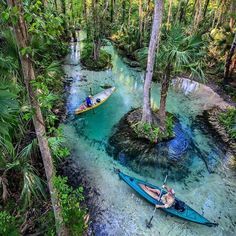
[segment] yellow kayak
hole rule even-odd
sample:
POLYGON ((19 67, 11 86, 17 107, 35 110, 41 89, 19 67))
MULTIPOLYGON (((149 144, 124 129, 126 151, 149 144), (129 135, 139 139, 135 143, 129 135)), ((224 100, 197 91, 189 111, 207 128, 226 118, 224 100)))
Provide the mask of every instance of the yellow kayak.
POLYGON ((93 105, 90 107, 89 108, 86 104, 86 102, 84 102, 75 110, 75 114, 77 114, 77 115, 90 110, 95 108, 99 106, 105 102, 112 94, 115 90, 115 87, 111 87, 111 88, 105 90, 93 96, 91 100, 93 105))

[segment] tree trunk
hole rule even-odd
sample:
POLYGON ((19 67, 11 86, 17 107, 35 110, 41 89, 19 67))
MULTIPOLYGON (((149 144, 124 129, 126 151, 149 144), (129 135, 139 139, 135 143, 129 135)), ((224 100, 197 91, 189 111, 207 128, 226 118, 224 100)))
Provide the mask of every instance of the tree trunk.
POLYGON ((236 10, 236 1, 234 0, 232 0, 230 8, 230 20, 229 25, 232 32, 233 32, 234 27, 235 23, 236 18, 235 20, 236 10))
POLYGON ((114 0, 110 0, 110 22, 113 23, 114 7, 114 0))
POLYGON ((183 1, 181 4, 180 10, 179 21, 180 23, 185 22, 186 24, 186 17, 185 19, 186 14, 186 10, 188 6, 189 0, 185 0, 187 1, 183 1))
POLYGON ((54 0, 54 3, 56 11, 58 12, 58 9, 57 0, 54 0))
POLYGON ((232 60, 232 58, 234 54, 236 47, 236 32, 234 38, 234 39, 229 52, 226 60, 224 74, 224 84, 228 84, 230 77, 230 68, 232 60))
POLYGON ((148 0, 146 4, 146 8, 145 13, 143 19, 143 41, 146 41, 146 37, 144 40, 145 34, 144 36, 144 31, 147 35, 148 33, 148 29, 149 31, 148 27, 150 12, 150 4, 151 0, 148 0))
POLYGON ((170 81, 171 65, 168 65, 165 71, 165 73, 163 77, 161 87, 161 91, 160 106, 158 114, 160 125, 160 129, 163 133, 166 129, 166 103, 167 95, 169 87, 170 81))
MULTIPOLYGON (((93 0, 92 3, 92 11, 94 26, 96 26, 97 27, 93 27, 93 58, 96 62, 99 58, 100 47, 101 45, 100 39, 101 23, 102 19, 100 18, 99 18, 99 14, 98 16, 100 10, 99 9, 99 1, 97 0, 93 0)), ((101 17, 101 14, 100 16, 101 17)))
POLYGON ((88 40, 91 39, 91 34, 90 25, 88 20, 87 7, 87 0, 84 0, 83 3, 84 3, 83 6, 83 16, 85 21, 86 29, 87 38, 88 40))
POLYGON ((141 49, 142 45, 142 42, 143 38, 142 40, 143 28, 143 11, 142 4, 142 0, 139 0, 139 45, 141 49))
POLYGON ((205 18, 208 7, 210 0, 205 0, 204 8, 203 13, 203 20, 205 18))
POLYGON ((220 7, 221 3, 221 0, 218 0, 217 8, 215 12, 214 13, 214 17, 212 23, 212 28, 215 28, 216 27, 215 24, 218 17, 220 7))
POLYGON ((93 48, 93 58, 96 62, 99 58, 100 54, 100 50, 101 44, 99 39, 95 40, 94 39, 93 48))
POLYGON ((122 5, 122 23, 123 25, 125 21, 126 9, 126 1, 128 0, 123 0, 122 5))
POLYGON ((132 3, 132 0, 130 0, 129 3, 129 7, 128 20, 128 31, 130 29, 131 19, 132 3))
MULTIPOLYGON (((53 185, 53 178, 55 174, 52 158, 50 151, 46 134, 45 126, 44 121, 40 107, 36 97, 38 92, 33 90, 32 83, 35 79, 35 73, 29 54, 23 55, 19 53, 22 69, 24 80, 29 98, 29 100, 31 107, 34 111, 33 116, 33 122, 43 162, 49 190, 56 223, 57 231, 57 235, 68 235, 67 230, 63 222, 59 201, 57 195, 57 191, 53 185)), ((24 48, 29 47, 29 40, 27 28, 23 15, 24 15, 22 4, 21 0, 7 0, 8 4, 10 8, 16 7, 19 11, 19 18, 17 23, 13 24, 13 27, 19 51, 24 48)))
POLYGON ((169 0, 168 16, 167 21, 167 30, 169 30, 171 25, 170 22, 171 16, 172 10, 171 12, 172 8, 172 0, 169 0))
POLYGON ((194 17, 193 26, 194 31, 196 31, 197 30, 200 23, 202 19, 202 5, 201 0, 197 0, 196 3, 195 8, 196 8, 194 17))
POLYGON ((146 72, 144 84, 143 99, 143 107, 142 120, 143 122, 152 123, 152 116, 150 104, 150 94, 153 72, 155 60, 156 49, 158 48, 161 29, 162 20, 163 12, 164 5, 163 0, 155 0, 154 13, 152 28, 151 37, 149 44, 148 55, 146 72))
POLYGON ((61 0, 61 6, 62 12, 65 16, 66 12, 66 5, 65 0, 61 0))
POLYGON ((226 13, 228 9, 227 8, 227 0, 222 0, 221 2, 220 0, 221 4, 219 9, 219 13, 217 15, 217 19, 218 19, 216 24, 215 27, 217 28, 222 22, 226 13))

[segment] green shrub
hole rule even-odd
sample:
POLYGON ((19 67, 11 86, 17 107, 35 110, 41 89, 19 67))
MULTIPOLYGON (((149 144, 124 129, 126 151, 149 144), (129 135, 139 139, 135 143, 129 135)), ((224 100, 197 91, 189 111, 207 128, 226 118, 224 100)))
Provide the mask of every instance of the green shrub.
POLYGON ((61 208, 62 208, 62 212, 63 220, 70 232, 69 235, 75 236, 82 235, 86 227, 84 220, 85 212, 85 211, 80 205, 81 202, 84 198, 82 192, 83 194, 83 188, 81 187, 75 190, 72 189, 72 187, 68 186, 66 177, 65 177, 58 176, 54 178, 54 186, 55 186, 57 190, 61 208))
POLYGON ((174 132, 173 130, 174 126, 174 122, 173 115, 169 114, 166 116, 166 122, 165 120, 166 125, 166 129, 165 133, 166 137, 172 137, 174 136, 174 132))
POLYGON ((39 216, 36 220, 36 225, 38 225, 38 227, 37 231, 41 232, 45 232, 44 233, 43 235, 48 236, 56 236, 55 220, 53 211, 52 209, 39 216))
POLYGON ((162 132, 156 125, 152 124, 150 124, 140 121, 136 123, 131 126, 137 135, 141 138, 145 138, 149 140, 153 143, 155 143, 164 139, 167 139, 174 136, 173 127, 174 127, 173 116, 169 114, 168 114, 166 118, 166 128, 165 132, 162 132))
POLYGON ((13 236, 20 235, 16 227, 16 222, 15 217, 11 216, 8 212, 4 211, 0 212, 0 235, 4 235, 13 236))
POLYGON ((81 55, 81 63, 87 68, 91 70, 102 70, 107 68, 111 66, 111 55, 105 51, 101 49, 100 48, 100 53, 99 58, 96 62, 93 58, 93 47, 91 43, 86 43, 82 50, 81 55))
POLYGON ((230 108, 223 112, 220 113, 218 118, 220 123, 224 126, 230 137, 230 138, 235 139, 236 139, 236 109, 234 108, 230 108))
POLYGON ((143 137, 149 140, 154 143, 155 142, 157 142, 158 137, 160 133, 160 132, 159 128, 147 123, 140 121, 132 125, 132 127, 139 138, 143 137))

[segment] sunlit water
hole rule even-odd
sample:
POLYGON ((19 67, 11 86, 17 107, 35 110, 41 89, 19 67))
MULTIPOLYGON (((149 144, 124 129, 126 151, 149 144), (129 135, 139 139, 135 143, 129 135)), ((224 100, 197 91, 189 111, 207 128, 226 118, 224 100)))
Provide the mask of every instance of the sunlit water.
MULTIPOLYGON (((159 210, 156 211, 151 230, 146 228, 145 220, 150 218, 154 208, 135 193, 131 188, 118 178, 113 169, 118 168, 127 174, 143 179, 160 186, 164 178, 166 171, 155 166, 145 167, 138 165, 125 165, 123 160, 115 160, 107 154, 106 147, 108 139, 114 125, 119 121, 121 117, 133 107, 139 107, 142 103, 143 73, 130 68, 122 62, 120 57, 111 45, 104 48, 112 55, 113 68, 105 71, 97 72, 84 70, 79 63, 79 54, 82 44, 71 45, 71 52, 66 59, 64 68, 67 75, 72 81, 68 88, 67 108, 69 115, 68 121, 63 126, 67 142, 75 153, 75 157, 81 166, 87 170, 91 180, 91 185, 96 186, 100 193, 97 202, 104 210, 96 227, 95 235, 200 235, 236 235, 236 210, 235 173, 226 166, 226 158, 219 146, 215 143, 210 135, 193 123, 197 116, 206 107, 210 107, 216 102, 214 97, 204 96, 191 92, 182 92, 172 88, 169 93, 167 103, 167 109, 179 119, 182 132, 178 145, 187 145, 188 159, 188 172, 185 177, 180 180, 170 173, 167 183, 175 189, 176 195, 202 214, 211 221, 217 221, 220 226, 211 228, 181 220, 167 215, 159 210), (89 93, 91 87, 94 94, 103 90, 100 85, 113 85, 118 89, 105 103, 93 111, 74 117, 73 112, 89 93), (203 160, 203 155, 214 168, 214 173, 209 173, 203 160)), ((158 106, 160 94, 160 84, 153 84, 152 91, 152 106, 158 106)))

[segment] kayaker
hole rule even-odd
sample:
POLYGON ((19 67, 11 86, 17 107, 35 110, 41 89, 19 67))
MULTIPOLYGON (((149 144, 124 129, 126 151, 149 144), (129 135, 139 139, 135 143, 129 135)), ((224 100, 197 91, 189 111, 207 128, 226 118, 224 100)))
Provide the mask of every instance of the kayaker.
MULTIPOLYGON (((161 201, 164 205, 158 204, 157 203, 156 208, 169 208, 174 204, 175 200, 175 191, 171 188, 166 185, 163 185, 162 188, 167 190, 167 193, 163 195, 162 194, 161 201)), ((159 202, 160 200, 160 196, 159 196, 161 192, 160 190, 151 188, 147 186, 145 186, 147 190, 148 190, 156 194, 156 197, 153 198, 156 198, 159 202)))
POLYGON ((87 98, 86 96, 86 103, 87 107, 91 107, 93 105, 92 102, 92 97, 90 94, 87 98))

